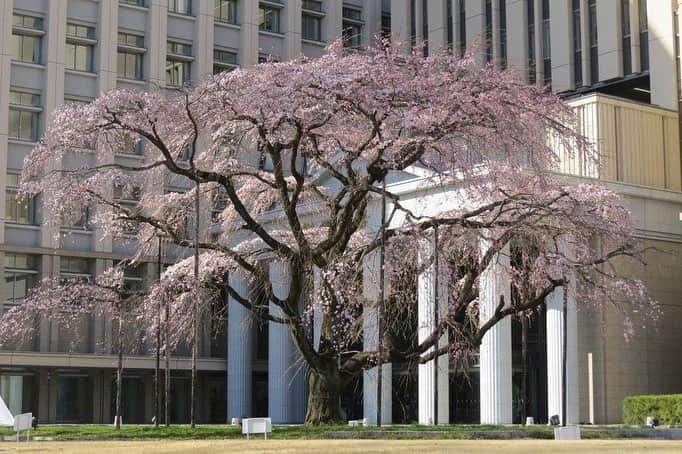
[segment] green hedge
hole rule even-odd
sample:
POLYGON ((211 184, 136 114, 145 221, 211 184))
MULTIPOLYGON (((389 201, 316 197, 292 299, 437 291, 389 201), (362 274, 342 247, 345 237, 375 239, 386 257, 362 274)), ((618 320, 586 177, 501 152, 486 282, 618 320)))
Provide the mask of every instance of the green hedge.
POLYGON ((625 424, 638 425, 645 425, 647 416, 652 416, 659 419, 659 425, 678 425, 682 424, 682 394, 672 394, 668 395, 643 395, 626 397, 623 401, 623 420, 625 424))

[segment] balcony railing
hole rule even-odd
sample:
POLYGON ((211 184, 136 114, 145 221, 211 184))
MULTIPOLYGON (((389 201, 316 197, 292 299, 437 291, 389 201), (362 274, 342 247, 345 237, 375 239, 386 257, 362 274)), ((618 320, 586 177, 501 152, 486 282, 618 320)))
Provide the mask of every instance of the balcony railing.
POLYGON ((679 129, 678 113, 657 107, 599 94, 594 94, 569 101, 569 105, 575 109, 578 116, 580 132, 592 141, 598 153, 598 162, 594 162, 586 153, 580 150, 569 151, 561 144, 556 145, 562 159, 559 169, 562 173, 650 187, 678 191, 682 190, 681 177, 679 129))

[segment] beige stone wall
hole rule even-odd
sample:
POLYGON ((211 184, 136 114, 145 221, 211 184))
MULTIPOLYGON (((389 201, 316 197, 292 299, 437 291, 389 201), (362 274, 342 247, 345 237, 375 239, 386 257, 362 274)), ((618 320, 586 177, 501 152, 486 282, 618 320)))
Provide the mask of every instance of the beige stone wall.
POLYGON ((646 252, 646 265, 621 262, 620 271, 640 277, 646 284, 653 297, 658 300, 663 310, 663 315, 658 323, 647 322, 638 314, 629 313, 635 323, 635 336, 628 343, 624 337, 623 314, 614 309, 605 310, 579 309, 579 349, 580 409, 581 421, 600 423, 622 423, 622 401, 624 397, 637 394, 682 393, 682 329, 682 244, 662 241, 646 240, 642 245, 657 249, 646 252), (590 380, 589 359, 592 355, 593 374, 590 380))

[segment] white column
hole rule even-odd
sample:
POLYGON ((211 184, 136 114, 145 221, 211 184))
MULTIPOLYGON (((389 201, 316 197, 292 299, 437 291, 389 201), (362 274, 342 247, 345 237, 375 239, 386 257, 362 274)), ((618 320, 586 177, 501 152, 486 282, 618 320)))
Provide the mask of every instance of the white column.
MULTIPOLYGON (((445 354, 439 357, 437 361, 438 417, 436 422, 434 403, 435 403, 434 360, 418 365, 418 420, 420 424, 449 424, 449 355, 445 354)), ((432 263, 418 275, 418 342, 421 343, 433 333, 435 329, 436 274, 432 256, 433 252, 433 241, 425 240, 420 244, 419 257, 420 263, 432 263)), ((448 304, 447 284, 443 265, 439 264, 440 272, 438 276, 438 312, 440 321, 447 313, 448 304)), ((446 347, 448 342, 448 336, 446 331, 438 342, 439 348, 446 347)), ((433 347, 426 352, 433 352, 433 347)))
MULTIPOLYGON (((546 333, 547 359, 548 417, 558 415, 563 422, 562 405, 563 336, 564 331, 563 318, 564 287, 556 288, 547 298, 546 303, 547 308, 546 321, 547 326, 546 333)), ((575 294, 575 283, 571 276, 567 276, 569 283, 567 287, 567 370, 566 385, 567 389, 566 420, 567 424, 577 424, 579 420, 579 400, 577 318, 575 294)), ((566 252, 564 242, 564 252, 566 252)))
MULTIPOLYGON (((254 338, 254 327, 249 311, 232 297, 228 297, 228 333, 227 388, 228 420, 234 417, 242 418, 252 416, 252 362, 254 338)), ((248 280, 241 271, 230 274, 229 284, 241 297, 248 297, 248 280)))
MULTIPOLYGON (((512 424, 512 359, 511 336, 511 320, 508 316, 496 323, 484 336, 480 348, 480 424, 512 424)), ((494 313, 503 298, 506 305, 511 304, 511 290, 508 270, 510 266, 508 246, 494 257, 480 277, 479 298, 480 324, 485 323, 494 313)), ((481 255, 485 254, 489 246, 488 240, 481 240, 481 255)))
MULTIPOLYGON (((365 258, 363 270, 363 290, 365 298, 368 302, 363 311, 363 346, 365 351, 377 351, 379 340, 377 320, 377 307, 379 284, 379 253, 375 252, 365 258)), ((370 424, 377 424, 378 366, 364 372, 363 386, 364 414, 370 424)), ((392 365, 385 362, 382 366, 382 392, 381 419, 382 425, 392 423, 392 365)))
MULTIPOLYGON (((305 388, 305 370, 303 361, 289 331, 288 325, 269 321, 268 391, 269 415, 274 423, 302 423, 305 418, 306 397, 305 388)), ((270 264, 269 274, 274 296, 279 299, 286 299, 289 293, 291 274, 289 264, 279 261, 275 261, 270 264)), ((283 316, 283 312, 280 307, 270 302, 270 313, 275 316, 283 316)))

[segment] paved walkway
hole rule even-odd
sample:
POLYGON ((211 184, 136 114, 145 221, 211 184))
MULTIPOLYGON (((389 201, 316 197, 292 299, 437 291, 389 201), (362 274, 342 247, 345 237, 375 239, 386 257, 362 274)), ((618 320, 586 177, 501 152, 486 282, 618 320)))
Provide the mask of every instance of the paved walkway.
POLYGON ((286 453, 293 454, 332 453, 416 453, 426 454, 443 452, 470 453, 546 453, 557 454, 578 452, 582 454, 596 452, 600 454, 615 453, 682 453, 682 442, 654 440, 585 440, 577 442, 559 442, 551 440, 466 440, 298 440, 274 441, 196 440, 194 441, 160 441, 118 442, 114 441, 98 442, 22 442, 18 443, 6 442, 0 443, 0 452, 53 453, 89 453, 106 454, 139 453, 151 454, 162 453, 195 453, 200 454, 234 452, 241 454, 260 453, 286 453))

